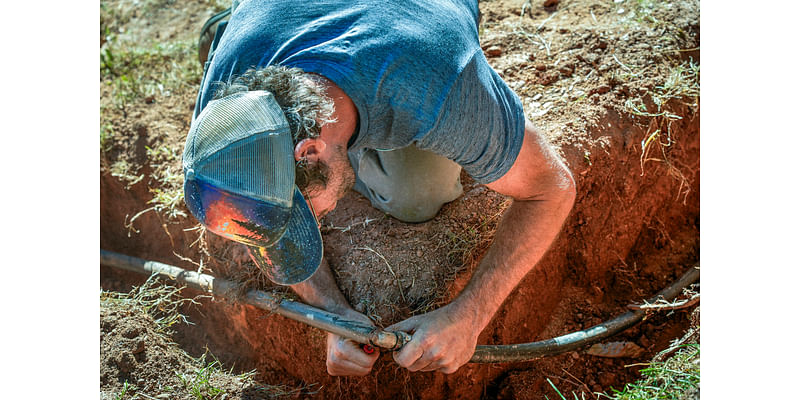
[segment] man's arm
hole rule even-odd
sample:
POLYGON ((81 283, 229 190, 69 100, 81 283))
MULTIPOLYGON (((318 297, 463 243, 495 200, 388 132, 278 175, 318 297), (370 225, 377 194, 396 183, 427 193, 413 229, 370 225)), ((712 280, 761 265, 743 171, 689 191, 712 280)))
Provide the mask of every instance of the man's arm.
MULTIPOLYGON (((326 260, 323 258, 321 265, 311 278, 299 284, 290 287, 307 303, 353 320, 360 321, 372 325, 371 321, 364 315, 354 310, 350 305, 338 287, 326 260)), ((379 355, 378 351, 370 355, 364 352, 356 342, 339 336, 332 333, 328 333, 326 345, 327 349, 327 358, 326 365, 329 374, 336 376, 351 375, 362 376, 368 374, 379 355)))
POLYGON ((557 236, 574 203, 575 185, 570 172, 531 123, 526 121, 525 135, 520 153, 510 170, 498 180, 487 185, 492 190, 511 196, 514 200, 499 225, 493 242, 465 289, 452 303, 431 312, 410 318, 386 329, 413 332, 412 340, 394 355, 396 362, 412 371, 440 371, 446 373, 454 372, 469 360, 474 352, 479 334, 488 324, 505 299, 521 280, 539 261, 557 236))

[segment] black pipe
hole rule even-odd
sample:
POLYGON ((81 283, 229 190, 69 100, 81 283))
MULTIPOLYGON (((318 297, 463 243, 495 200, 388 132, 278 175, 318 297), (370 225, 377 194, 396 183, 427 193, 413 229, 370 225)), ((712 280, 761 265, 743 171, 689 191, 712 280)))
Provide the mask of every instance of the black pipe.
MULTIPOLYGON (((410 336, 403 332, 389 332, 358 321, 353 321, 332 313, 295 301, 280 298, 264 291, 249 290, 240 301, 264 310, 276 313, 286 317, 358 342, 390 350, 399 349, 410 340, 410 336)), ((239 285, 233 282, 170 265, 115 253, 100 249, 100 264, 144 274, 155 274, 184 284, 195 289, 229 299, 237 298, 239 285)))
MULTIPOLYGON (((299 302, 277 298, 263 291, 251 290, 246 295, 243 301, 256 307, 277 313, 292 319, 361 343, 396 351, 411 339, 406 332, 389 332, 318 309, 299 302)), ((491 363, 527 361, 546 356, 556 355, 584 347, 614 335, 636 324, 644 318, 646 311, 639 309, 629 311, 610 320, 589 328, 542 341, 510 345, 478 345, 470 361, 474 363, 491 363)), ((232 282, 165 264, 123 255, 101 249, 101 264, 145 274, 157 273, 161 276, 184 283, 197 289, 224 297, 234 297, 238 285, 232 282)), ((682 290, 700 278, 699 265, 691 268, 678 280, 649 300, 653 303, 660 300, 670 301, 679 295, 682 290)))
MULTIPOLYGON (((642 320, 646 314, 646 310, 640 310, 629 311, 612 319, 587 329, 570 333, 554 338, 536 342, 511 345, 479 345, 470 361, 474 363, 485 363, 526 361, 545 356, 551 356, 578 349, 597 342, 621 332, 642 320)), ((669 301, 681 294, 682 290, 698 280, 700 276, 699 265, 689 269, 681 278, 649 300, 650 304, 662 299, 669 301)))

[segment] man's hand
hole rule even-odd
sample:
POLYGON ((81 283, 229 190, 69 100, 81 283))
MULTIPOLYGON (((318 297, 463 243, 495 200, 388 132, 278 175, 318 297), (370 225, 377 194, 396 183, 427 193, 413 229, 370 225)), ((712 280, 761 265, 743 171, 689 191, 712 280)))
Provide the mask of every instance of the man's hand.
POLYGON ((413 332, 412 340, 403 347, 400 351, 393 354, 395 361, 401 366, 413 372, 418 371, 438 371, 448 374, 453 373, 470 360, 475 350, 480 329, 476 329, 475 323, 467 314, 459 311, 453 303, 428 313, 412 317, 386 328, 387 331, 398 331, 413 332))
MULTIPOLYGON (((321 308, 354 321, 362 322, 369 325, 374 325, 365 315, 353 310, 337 286, 326 260, 323 258, 322 263, 316 273, 309 279, 291 287, 304 301, 313 306, 321 308)), ((353 375, 362 376, 368 374, 378 357, 379 353, 368 354, 354 341, 329 333, 327 339, 327 359, 326 364, 329 375, 340 376, 353 375)))
MULTIPOLYGON (((333 376, 363 376, 368 374, 371 370, 380 353, 377 351, 371 354, 366 353, 357 342, 339 336, 332 333, 328 333, 327 340, 327 360, 326 364, 328 373, 333 376)), ((372 322, 364 315, 353 310, 342 315, 349 319, 366 323, 372 325, 372 322)))

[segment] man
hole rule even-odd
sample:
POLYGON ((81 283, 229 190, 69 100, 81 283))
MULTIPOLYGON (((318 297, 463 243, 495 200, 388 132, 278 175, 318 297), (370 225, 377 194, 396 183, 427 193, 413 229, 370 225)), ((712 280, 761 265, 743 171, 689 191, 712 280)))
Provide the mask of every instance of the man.
MULTIPOLYGON (((524 116, 519 99, 487 64, 478 42, 478 8, 475 0, 413 1, 388 4, 373 0, 317 2, 246 0, 236 6, 223 33, 217 33, 205 71, 184 155, 186 204, 195 216, 211 231, 247 245, 254 262, 276 283, 290 285, 307 303, 356 320, 371 323, 367 317, 355 311, 341 293, 324 258, 316 219, 328 213, 351 187, 368 197, 374 206, 405 222, 419 222, 433 218, 443 204, 461 195, 459 176, 462 166, 477 182, 514 199, 498 228, 493 243, 464 290, 451 304, 385 328, 412 333, 412 340, 393 356, 398 364, 412 371, 454 372, 471 358, 479 335, 511 291, 544 254, 560 230, 575 200, 573 177, 542 136, 524 116)), ((330 333, 327 339, 327 371, 332 375, 368 375, 379 354, 366 354, 355 343, 330 333)))

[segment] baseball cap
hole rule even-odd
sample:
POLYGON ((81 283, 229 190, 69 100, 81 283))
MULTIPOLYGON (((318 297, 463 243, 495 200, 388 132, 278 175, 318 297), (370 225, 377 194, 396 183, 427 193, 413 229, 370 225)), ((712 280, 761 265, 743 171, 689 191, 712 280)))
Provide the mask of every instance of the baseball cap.
POLYGON ((211 232, 246 245, 253 260, 269 279, 280 285, 298 284, 312 276, 321 263, 323 248, 317 220, 295 183, 295 167, 293 147, 288 123, 273 94, 267 91, 248 91, 227 96, 210 102, 191 124, 183 155, 184 185, 185 203, 192 214, 211 232))

